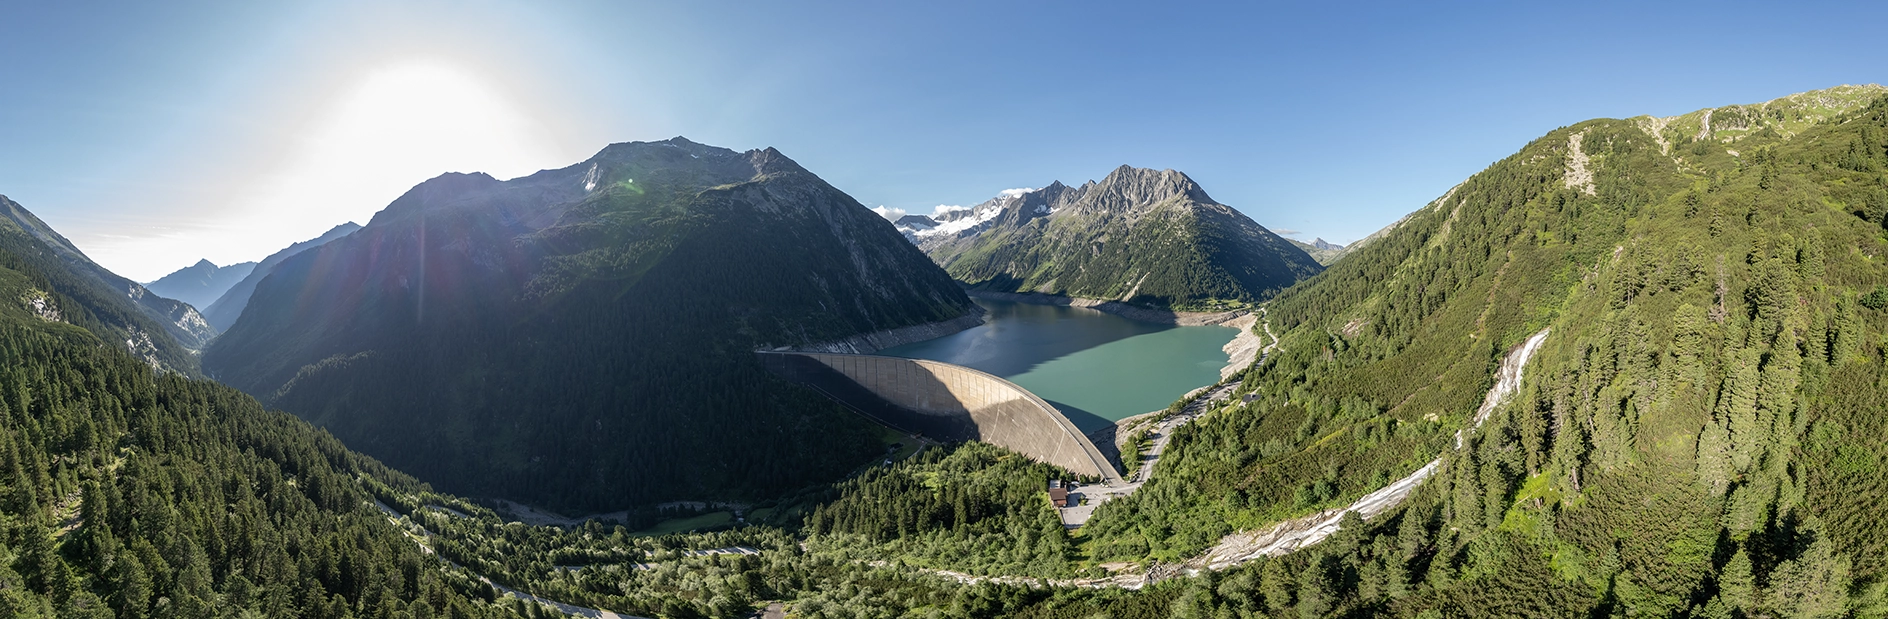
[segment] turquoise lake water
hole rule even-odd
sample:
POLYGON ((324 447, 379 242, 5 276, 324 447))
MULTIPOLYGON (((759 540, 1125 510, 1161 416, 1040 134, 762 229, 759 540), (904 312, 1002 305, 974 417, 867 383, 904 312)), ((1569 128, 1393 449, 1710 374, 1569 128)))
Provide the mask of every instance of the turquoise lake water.
POLYGON ((1163 409, 1190 390, 1215 383, 1228 359, 1221 348, 1237 334, 1237 329, 1216 326, 1182 327, 1136 321, 1089 309, 976 299, 988 311, 984 325, 944 337, 882 350, 876 354, 941 361, 975 368, 1010 380, 1057 406, 1084 432, 1103 427, 1118 419, 1163 409))

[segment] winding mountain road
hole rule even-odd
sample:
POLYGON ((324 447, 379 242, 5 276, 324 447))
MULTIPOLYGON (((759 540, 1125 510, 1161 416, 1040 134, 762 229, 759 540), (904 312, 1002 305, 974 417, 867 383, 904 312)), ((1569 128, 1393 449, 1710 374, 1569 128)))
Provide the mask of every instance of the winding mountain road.
MULTIPOLYGON (((1150 479, 1174 432, 1179 428, 1205 415, 1213 404, 1226 400, 1240 383, 1233 382, 1220 385, 1196 398, 1179 412, 1161 419, 1148 429, 1147 437, 1153 441, 1145 454, 1123 454, 1122 458, 1131 457, 1142 457, 1141 463, 1132 477, 1118 484, 1100 484, 1081 488, 1080 495, 1087 500, 1077 505, 1057 509, 1065 528, 1077 528, 1085 524, 1099 505, 1132 494, 1150 479)), ((1249 367, 1259 367, 1279 345, 1278 339, 1272 332, 1265 306, 1259 306, 1259 325, 1265 332, 1269 343, 1261 346, 1258 356, 1249 367)))
MULTIPOLYGON (((1339 530, 1345 513, 1354 512, 1366 520, 1396 508, 1428 479, 1441 469, 1443 458, 1438 457, 1411 474, 1361 498, 1347 506, 1281 522, 1262 530, 1240 532, 1228 535, 1205 553, 1183 563, 1151 566, 1146 572, 1093 579, 1034 579, 1013 577, 987 578, 948 572, 941 575, 966 584, 988 581, 1043 586, 1098 588, 1109 587, 1136 589, 1169 578, 1195 575, 1205 570, 1225 570, 1264 556, 1277 556, 1316 544, 1339 530)), ((1476 429, 1520 387, 1525 366, 1551 332, 1551 328, 1535 333, 1505 356, 1496 374, 1496 383, 1485 396, 1468 426, 1455 434, 1455 445, 1458 450, 1464 445, 1468 434, 1476 429)), ((1275 341, 1265 349, 1268 355, 1276 345, 1275 341)), ((1230 392, 1229 385, 1214 393, 1230 392)), ((1137 476, 1137 489, 1143 476, 1137 476)))

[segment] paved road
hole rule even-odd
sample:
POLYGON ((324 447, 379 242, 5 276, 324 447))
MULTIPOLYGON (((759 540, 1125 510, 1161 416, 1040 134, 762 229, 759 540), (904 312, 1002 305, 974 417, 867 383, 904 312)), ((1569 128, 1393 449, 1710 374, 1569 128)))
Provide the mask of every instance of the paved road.
MULTIPOLYGON (((1197 398, 1180 412, 1162 419, 1147 430, 1152 443, 1144 456, 1137 454, 1122 454, 1123 458, 1142 457, 1141 464, 1132 477, 1118 484, 1102 484, 1080 487, 1075 494, 1086 500, 1079 504, 1058 510, 1064 526, 1071 529, 1083 526, 1101 504, 1134 493, 1150 479, 1174 431, 1206 414, 1212 406, 1227 399, 1240 383, 1223 384, 1197 398)), ((1272 333, 1266 308, 1262 305, 1259 309, 1260 322, 1269 340, 1253 363, 1253 367, 1261 366, 1278 346, 1278 339, 1272 333)))
MULTIPOLYGON (((1086 500, 1081 504, 1057 510, 1065 527, 1074 528, 1082 526, 1100 504, 1131 494, 1140 488, 1150 478, 1174 431, 1180 427, 1202 416, 1212 404, 1225 400, 1238 385, 1234 383, 1222 386, 1196 399, 1179 413, 1166 417, 1147 430, 1152 443, 1133 477, 1119 484, 1098 484, 1078 487, 1076 493, 1086 500)), ((1135 457, 1132 453, 1122 457, 1135 457)))

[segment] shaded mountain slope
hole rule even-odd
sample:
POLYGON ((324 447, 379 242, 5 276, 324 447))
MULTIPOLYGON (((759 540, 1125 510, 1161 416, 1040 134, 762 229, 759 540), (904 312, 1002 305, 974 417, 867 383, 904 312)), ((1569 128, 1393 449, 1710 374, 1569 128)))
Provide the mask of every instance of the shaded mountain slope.
POLYGON ((7 267, 23 273, 32 273, 33 291, 20 293, 40 297, 54 292, 49 310, 59 313, 65 322, 82 326, 104 340, 124 348, 153 366, 194 375, 199 365, 193 353, 217 332, 188 304, 152 294, 143 286, 115 274, 86 258, 76 247, 20 205, 0 195, 0 250, 6 251, 7 267))
POLYGON ((601 511, 668 500, 757 496, 836 476, 878 451, 864 422, 815 395, 766 375, 752 355, 755 349, 808 344, 958 317, 974 308, 954 283, 877 215, 772 149, 738 152, 677 140, 612 145, 581 164, 504 182, 481 174, 448 174, 417 185, 353 235, 288 259, 258 287, 243 318, 205 354, 207 369, 219 378, 328 428, 352 445, 455 491, 601 511))
POLYGON ((200 306, 205 319, 220 330, 227 330, 239 319, 258 283, 289 257, 311 248, 319 246, 352 233, 361 228, 358 224, 348 222, 332 228, 315 238, 293 244, 266 257, 252 267, 248 273, 221 293, 208 306, 200 306))
POLYGON ((1215 202, 1186 175, 1172 170, 1160 171, 1121 166, 1102 180, 1071 188, 1057 182, 1038 190, 999 196, 916 236, 928 255, 955 278, 975 288, 1003 292, 1029 292, 1118 301, 1170 309, 1210 309, 1224 302, 1245 303, 1260 301, 1323 269, 1311 256, 1234 209, 1215 202))

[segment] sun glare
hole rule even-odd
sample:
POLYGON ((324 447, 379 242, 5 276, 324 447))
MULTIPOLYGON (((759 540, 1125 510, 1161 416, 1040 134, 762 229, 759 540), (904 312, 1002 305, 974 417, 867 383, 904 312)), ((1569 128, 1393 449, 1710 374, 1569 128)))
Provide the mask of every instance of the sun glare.
MULTIPOLYGON (((259 179, 251 201, 238 207, 264 227, 298 240, 350 219, 365 224, 372 215, 413 185, 444 172, 485 172, 503 180, 572 161, 571 153, 559 153, 543 124, 479 75, 460 67, 436 62, 409 62, 372 71, 339 95, 336 102, 301 133, 301 142, 279 168, 259 179)), ((263 247, 283 245, 278 238, 259 244, 263 247)))

